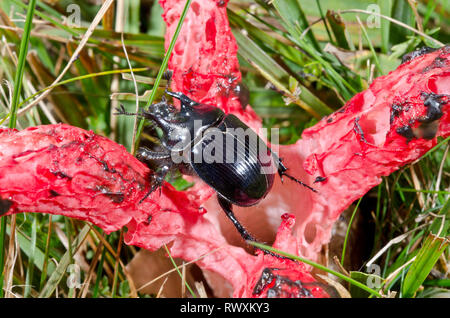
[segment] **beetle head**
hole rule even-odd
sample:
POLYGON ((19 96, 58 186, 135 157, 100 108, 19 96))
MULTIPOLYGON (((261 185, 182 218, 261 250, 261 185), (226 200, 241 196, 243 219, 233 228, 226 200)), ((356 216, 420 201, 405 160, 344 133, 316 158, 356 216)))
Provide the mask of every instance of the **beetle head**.
POLYGON ((168 118, 172 116, 173 116, 173 114, 177 112, 176 108, 173 105, 169 104, 164 100, 160 102, 150 105, 146 111, 144 112, 146 116, 149 119, 156 121, 161 118, 168 118))

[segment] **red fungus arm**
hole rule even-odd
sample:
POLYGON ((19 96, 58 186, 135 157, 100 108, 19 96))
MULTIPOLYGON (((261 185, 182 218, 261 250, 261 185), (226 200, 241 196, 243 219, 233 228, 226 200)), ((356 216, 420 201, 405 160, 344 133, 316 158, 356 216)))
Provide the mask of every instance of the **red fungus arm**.
POLYGON ((0 129, 0 195, 3 201, 9 202, 11 213, 24 212, 36 212, 57 214, 89 221, 109 232, 117 230, 132 221, 145 222, 158 211, 172 209, 194 214, 199 214, 198 204, 188 199, 184 193, 177 193, 168 183, 162 190, 162 196, 157 191, 141 204, 138 203, 149 189, 149 169, 127 152, 125 148, 106 138, 73 126, 61 124, 33 127, 21 131, 6 129, 0 129))
MULTIPOLYGON (((449 107, 450 85, 450 47, 447 46, 403 64, 390 74, 375 79, 368 89, 354 96, 343 108, 304 132, 301 139, 293 147, 283 147, 291 156, 296 155, 304 158, 303 165, 311 183, 318 177, 325 177, 325 180, 314 185, 321 194, 312 199, 312 205, 302 213, 311 215, 302 219, 305 226, 315 227, 316 236, 305 233, 305 228, 299 227, 297 232, 303 246, 313 245, 313 253, 318 252, 321 244, 329 241, 332 225, 342 211, 372 188, 381 182, 381 178, 418 159, 436 144, 438 136, 447 137, 450 133, 449 107), (438 112, 433 118, 428 118, 435 105, 432 99, 440 104, 438 112), (441 61, 439 67, 430 68, 437 60, 441 61)), ((297 201, 291 204, 301 204, 297 201)))

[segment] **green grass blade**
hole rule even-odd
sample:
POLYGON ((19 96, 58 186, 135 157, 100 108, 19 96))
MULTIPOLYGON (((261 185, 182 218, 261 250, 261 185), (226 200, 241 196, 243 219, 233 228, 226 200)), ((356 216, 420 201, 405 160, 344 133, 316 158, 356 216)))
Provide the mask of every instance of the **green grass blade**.
MULTIPOLYGON (((274 0, 272 5, 276 8, 284 22, 286 28, 290 34, 296 37, 300 38, 302 33, 309 25, 300 3, 300 0, 274 0)), ((309 43, 313 46, 316 51, 322 51, 311 29, 307 34, 306 37, 309 43)))
POLYGON ((154 88, 148 101, 146 107, 149 107, 153 102, 156 95, 156 88, 158 87, 164 73, 167 67, 167 65, 174 47, 177 39, 180 32, 192 0, 188 0, 185 5, 176 29, 173 36, 163 60, 159 71, 156 78, 154 88))
MULTIPOLYGON (((287 94, 291 94, 290 90, 282 84, 282 79, 286 79, 290 76, 283 68, 250 39, 237 30, 232 30, 239 47, 239 54, 257 67, 264 77, 277 87, 280 90, 287 94)), ((319 99, 304 86, 299 83, 297 84, 300 89, 300 93, 298 97, 299 103, 300 106, 311 114, 319 118, 332 113, 332 109, 330 108, 319 99)))
POLYGON ((336 70, 324 57, 320 50, 315 46, 310 37, 315 37, 311 32, 308 32, 309 37, 303 39, 300 32, 303 30, 299 24, 298 18, 295 14, 299 9, 293 4, 293 0, 287 1, 283 0, 281 1, 275 0, 273 4, 281 18, 285 26, 289 33, 288 38, 311 56, 315 60, 319 62, 325 69, 326 73, 335 84, 345 100, 349 100, 355 94, 358 92, 346 79, 342 76, 336 70))
MULTIPOLYGON (((155 80, 155 84, 152 89, 150 97, 146 105, 147 109, 154 101, 156 95, 157 89, 164 73, 167 67, 167 65, 174 47, 177 39, 180 32, 185 18, 189 8, 192 0, 187 0, 184 8, 180 17, 178 24, 168 48, 163 60, 159 71, 155 80)), ((136 136, 136 144, 134 149, 137 149, 137 145, 139 142, 139 137, 143 129, 144 121, 140 120, 137 131, 136 136)))
POLYGON ((163 10, 159 3, 155 1, 152 6, 151 9, 151 13, 148 20, 149 27, 147 33, 147 34, 152 35, 164 37, 165 28, 165 24, 163 18, 162 19, 163 10))
POLYGON ((92 295, 93 298, 97 298, 99 296, 100 286, 101 281, 102 277, 103 267, 106 260, 107 247, 106 249, 103 245, 102 249, 103 248, 100 261, 99 262, 97 265, 96 280, 93 288, 92 295))
MULTIPOLYGON (((275 36, 271 35, 260 28, 250 23, 246 19, 230 10, 227 11, 230 24, 235 32, 236 28, 240 30, 245 29, 248 33, 248 37, 254 40, 258 43, 259 46, 264 48, 267 53, 282 56, 291 61, 297 65, 303 66, 305 61, 304 55, 299 50, 292 46, 279 40, 275 36)), ((259 20, 257 15, 251 15, 261 23, 264 23, 264 21, 259 20)), ((270 27, 269 24, 265 26, 270 27)))
MULTIPOLYGON (((40 249, 36 246, 33 253, 32 250, 32 246, 31 239, 21 231, 17 227, 16 232, 16 237, 23 255, 27 256, 28 260, 34 253, 34 266, 36 266, 39 271, 42 271, 44 267, 45 257, 45 253, 40 249)), ((55 267, 54 263, 50 262, 48 265, 47 270, 48 273, 52 273, 54 271, 55 267)), ((10 234, 10 228, 8 225, 7 233, 10 234)))
POLYGON ((349 222, 346 233, 343 246, 341 258, 341 265, 344 266, 344 262, 346 250, 347 245, 350 232, 354 217, 355 217, 356 213, 362 199, 363 198, 360 198, 357 203, 352 213, 352 215, 349 222))
POLYGON ((397 185, 396 190, 405 192, 422 193, 439 194, 450 194, 450 192, 442 190, 425 190, 419 189, 403 188, 398 186, 397 185))
POLYGON ((344 23, 340 15, 334 11, 328 10, 326 14, 326 18, 336 39, 337 45, 342 48, 348 50, 352 49, 351 48, 349 42, 346 35, 346 28, 344 23))
POLYGON ((426 239, 416 258, 411 265, 405 278, 402 287, 402 296, 408 298, 413 297, 428 275, 440 256, 449 245, 449 240, 430 234, 426 239))
POLYGON ((39 215, 34 215, 33 218, 31 237, 30 246, 30 253, 28 259, 28 263, 26 272, 25 283, 24 298, 30 297, 33 280, 34 271, 35 263, 35 259, 37 232, 37 216, 39 215))
POLYGON ((125 26, 125 30, 126 32, 135 33, 139 33, 140 19, 140 4, 141 0, 125 0, 126 7, 125 12, 129 13, 128 14, 128 20, 125 26))
POLYGON ((111 295, 112 298, 116 298, 117 288, 118 287, 119 273, 120 256, 121 248, 123 244, 123 227, 120 231, 120 235, 118 243, 118 246, 116 250, 116 256, 114 264, 114 271, 112 288, 111 295))
POLYGON ((72 261, 71 254, 76 252, 81 245, 84 241, 88 234, 90 229, 90 225, 85 225, 78 235, 73 241, 71 246, 63 256, 60 260, 58 265, 41 291, 39 295, 40 298, 49 298, 53 293, 61 280, 65 274, 69 265, 70 265, 72 261))
MULTIPOLYGON (((407 0, 393 0, 394 2, 392 10, 392 17, 396 20, 400 21, 414 28, 414 20, 415 20, 413 11, 410 6, 407 0)), ((389 31, 390 35, 389 39, 391 45, 397 44, 403 42, 407 37, 407 36, 411 35, 411 31, 404 28, 395 24, 391 24, 389 31)))
MULTIPOLYGON (((388 53, 390 46, 389 48, 390 30, 390 23, 388 20, 384 19, 380 19, 380 28, 379 28, 381 35, 381 51, 386 54, 388 53)), ((380 14, 387 16, 391 16, 392 4, 392 0, 378 0, 377 3, 380 8, 380 14)))
POLYGON ((377 55, 371 41, 370 37, 369 37, 365 27, 364 26, 360 20, 358 16, 357 15, 357 19, 360 24, 362 32, 368 44, 369 48, 371 52, 377 69, 379 73, 379 74, 383 74, 382 68, 377 55))
POLYGON ((328 76, 333 80, 345 100, 348 100, 358 93, 358 91, 340 74, 336 71, 337 70, 317 52, 311 46, 305 45, 304 41, 299 39, 291 38, 292 41, 301 47, 306 51, 316 60, 323 66, 326 71, 328 76))
MULTIPOLYGON (((182 280, 183 280, 183 276, 173 258, 172 257, 168 248, 167 245, 164 245, 164 247, 174 267, 179 275, 181 279, 182 280)), ((188 281, 185 281, 185 285, 187 289, 188 289, 191 294, 193 298, 197 298, 196 294, 194 293, 187 282, 188 281)))
POLYGON ((49 262, 50 245, 52 229, 52 215, 50 214, 49 216, 48 231, 46 239, 45 249, 44 256, 43 265, 41 273, 40 285, 40 289, 42 289, 46 280, 49 266, 50 263, 49 262))
POLYGON ((422 285, 431 286, 443 287, 449 289, 450 289, 450 279, 437 279, 433 280, 429 280, 423 283, 425 284, 422 285))
POLYGON ((450 223, 450 198, 447 197, 447 199, 444 205, 441 209, 439 213, 440 217, 436 217, 431 225, 430 229, 432 234, 438 235, 438 233, 441 237, 445 237, 449 235, 450 223), (444 224, 441 223, 444 222, 444 224), (441 231, 441 233, 438 232, 441 231))
POLYGON ((135 72, 139 72, 148 70, 148 68, 135 68, 131 69, 124 69, 105 71, 95 73, 91 73, 84 75, 71 78, 57 83, 57 84, 49 86, 43 89, 38 91, 24 100, 19 104, 19 107, 26 104, 29 101, 35 97, 50 89, 52 89, 59 86, 65 85, 72 82, 78 81, 101 76, 106 76, 114 74, 121 74, 128 73, 132 71, 135 72))
POLYGON ((287 78, 289 75, 284 69, 251 39, 244 35, 238 30, 233 29, 233 34, 238 44, 238 53, 247 60, 252 61, 260 66, 267 73, 272 77, 278 80, 283 78, 287 78))
POLYGON ((15 78, 14 89, 11 105, 10 117, 9 128, 15 128, 16 126, 17 112, 22 86, 23 77, 25 68, 25 64, 27 56, 33 16, 36 4, 36 0, 30 0, 27 11, 27 15, 20 47, 17 69, 15 78))
POLYGON ((323 13, 322 7, 320 3, 320 0, 316 0, 316 4, 318 8, 318 10, 320 14, 321 19, 323 20, 325 29, 328 36, 329 41, 334 45, 335 45, 335 43, 333 39, 324 14, 323 13))

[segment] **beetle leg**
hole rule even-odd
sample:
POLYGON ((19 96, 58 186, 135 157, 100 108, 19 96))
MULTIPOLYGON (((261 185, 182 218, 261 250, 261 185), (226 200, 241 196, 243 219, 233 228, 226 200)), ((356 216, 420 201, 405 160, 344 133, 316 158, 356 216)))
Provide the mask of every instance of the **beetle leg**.
POLYGON ((143 113, 137 113, 127 112, 125 109, 123 104, 121 104, 120 107, 116 107, 115 110, 116 112, 112 114, 117 115, 123 115, 132 116, 145 117, 145 114, 143 113))
POLYGON ((158 152, 152 151, 145 147, 140 147, 137 152, 136 157, 141 161, 145 163, 149 163, 160 162, 160 167, 152 176, 152 185, 150 189, 145 196, 141 199, 139 203, 143 202, 152 192, 159 188, 161 193, 161 188, 164 182, 165 177, 170 169, 170 165, 167 159, 171 158, 170 157, 170 152, 158 152))
POLYGON ((232 204, 221 196, 218 196, 218 201, 220 205, 224 211, 227 216, 231 221, 238 231, 241 236, 244 240, 257 241, 244 227, 237 219, 234 214, 232 208, 232 204))
POLYGON ((165 159, 169 159, 170 157, 170 152, 158 152, 152 151, 145 147, 140 147, 137 152, 136 157, 141 161, 151 161, 165 159))
MULTIPOLYGON (((244 227, 237 219, 234 214, 232 210, 232 204, 221 196, 218 196, 218 201, 220 205, 224 211, 227 216, 231 221, 238 231, 241 236, 244 240, 249 241, 258 242, 244 227)), ((287 259, 286 257, 279 255, 267 250, 261 248, 255 247, 256 248, 260 250, 265 254, 269 254, 269 255, 282 259, 287 259)))

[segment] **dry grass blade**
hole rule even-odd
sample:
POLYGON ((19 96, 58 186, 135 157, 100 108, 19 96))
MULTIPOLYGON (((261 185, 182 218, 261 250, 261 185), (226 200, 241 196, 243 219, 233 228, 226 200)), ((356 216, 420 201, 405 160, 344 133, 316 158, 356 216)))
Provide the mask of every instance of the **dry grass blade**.
POLYGON ((160 298, 162 294, 164 287, 168 279, 168 277, 166 277, 161 286, 156 296, 156 298, 160 298))
POLYGON ((114 298, 116 295, 117 288, 118 282, 118 276, 120 259, 120 255, 123 243, 123 229, 121 229, 120 232, 120 236, 118 242, 117 250, 115 259, 114 270, 113 280, 112 291, 112 297, 114 298))
POLYGON ((349 292, 346 288, 336 281, 325 275, 319 274, 317 276, 321 278, 323 280, 329 285, 335 288, 341 298, 351 298, 351 296, 349 292))
MULTIPOLYGON (((50 86, 51 87, 55 86, 59 82, 60 82, 63 77, 70 68, 75 60, 77 60, 79 54, 84 47, 88 41, 90 36, 91 36, 95 29, 98 25, 114 0, 105 1, 92 22, 86 32, 83 36, 78 46, 72 55, 67 64, 60 74, 50 86)), ((50 88, 43 93, 34 100, 24 107, 21 111, 25 111, 31 108, 37 104, 47 96, 51 92, 52 88, 50 88)))
POLYGON ((103 243, 101 242, 97 245, 96 250, 93 258, 93 262, 90 265, 90 267, 87 276, 80 292, 80 298, 85 298, 89 290, 89 286, 92 279, 94 275, 94 271, 98 262, 100 259, 101 253, 103 249, 103 243))
POLYGON ((196 282, 198 281, 194 282, 199 298, 208 298, 208 296, 204 285, 203 282, 196 282))
POLYGON ((137 292, 137 290, 133 281, 126 268, 126 267, 122 261, 118 256, 116 252, 100 233, 99 233, 97 229, 91 225, 89 225, 91 230, 95 233, 97 237, 116 260, 118 260, 119 264, 120 265, 123 272, 128 281, 130 289, 130 297, 136 298, 138 297, 137 292))
POLYGON ((414 188, 417 192, 417 196, 419 204, 422 209, 424 208, 425 204, 424 194, 422 193, 421 192, 421 187, 419 179, 415 170, 415 165, 411 165, 410 170, 411 175, 414 187, 414 188))
POLYGON ((366 263, 366 267, 370 267, 375 261, 389 249, 392 245, 400 243, 412 233, 429 225, 425 224, 422 225, 417 227, 412 230, 407 232, 392 239, 382 248, 366 263))
MULTIPOLYGON (((440 165, 439 170, 436 181, 435 191, 438 191, 440 188, 442 177, 442 176, 444 169, 445 162, 448 157, 448 153, 450 148, 450 145, 447 145, 443 155, 443 158, 440 165)), ((437 193, 435 193, 432 199, 432 205, 434 206, 436 205, 437 193)))
POLYGON ((18 241, 16 235, 16 215, 12 215, 10 222, 10 236, 7 257, 5 264, 5 277, 4 279, 6 283, 5 290, 5 298, 10 298, 14 296, 12 292, 13 280, 14 269, 17 258, 19 251, 18 241))
POLYGON ((219 247, 201 256, 200 257, 189 262, 187 262, 182 265, 175 267, 172 269, 161 275, 146 283, 137 289, 137 291, 143 290, 145 288, 149 286, 157 281, 162 278, 180 269, 184 266, 194 263, 200 260, 213 253, 214 253, 223 248, 224 247, 219 247))
MULTIPOLYGON (((125 16, 124 7, 124 1, 118 1, 116 7, 115 28, 115 32, 120 33, 122 42, 123 43, 124 20, 125 16)), ((118 101, 112 99, 111 106, 111 130, 110 137, 112 140, 116 140, 117 118, 112 114, 119 105, 118 101)), ((112 80, 111 85, 111 93, 113 94, 119 92, 119 76, 115 75, 112 80)), ((115 62, 118 63, 120 59, 117 55, 113 58, 115 62)), ((128 55, 127 58, 128 61, 128 55)), ((126 51, 125 52, 126 55, 126 51)))
POLYGON ((67 267, 71 263, 70 255, 71 249, 75 254, 78 249, 83 243, 87 236, 89 231, 89 226, 85 225, 77 237, 73 242, 72 248, 68 250, 61 259, 57 267, 50 277, 43 289, 40 292, 39 297, 46 298, 50 297, 57 288, 59 283, 63 277, 66 271, 67 267))

